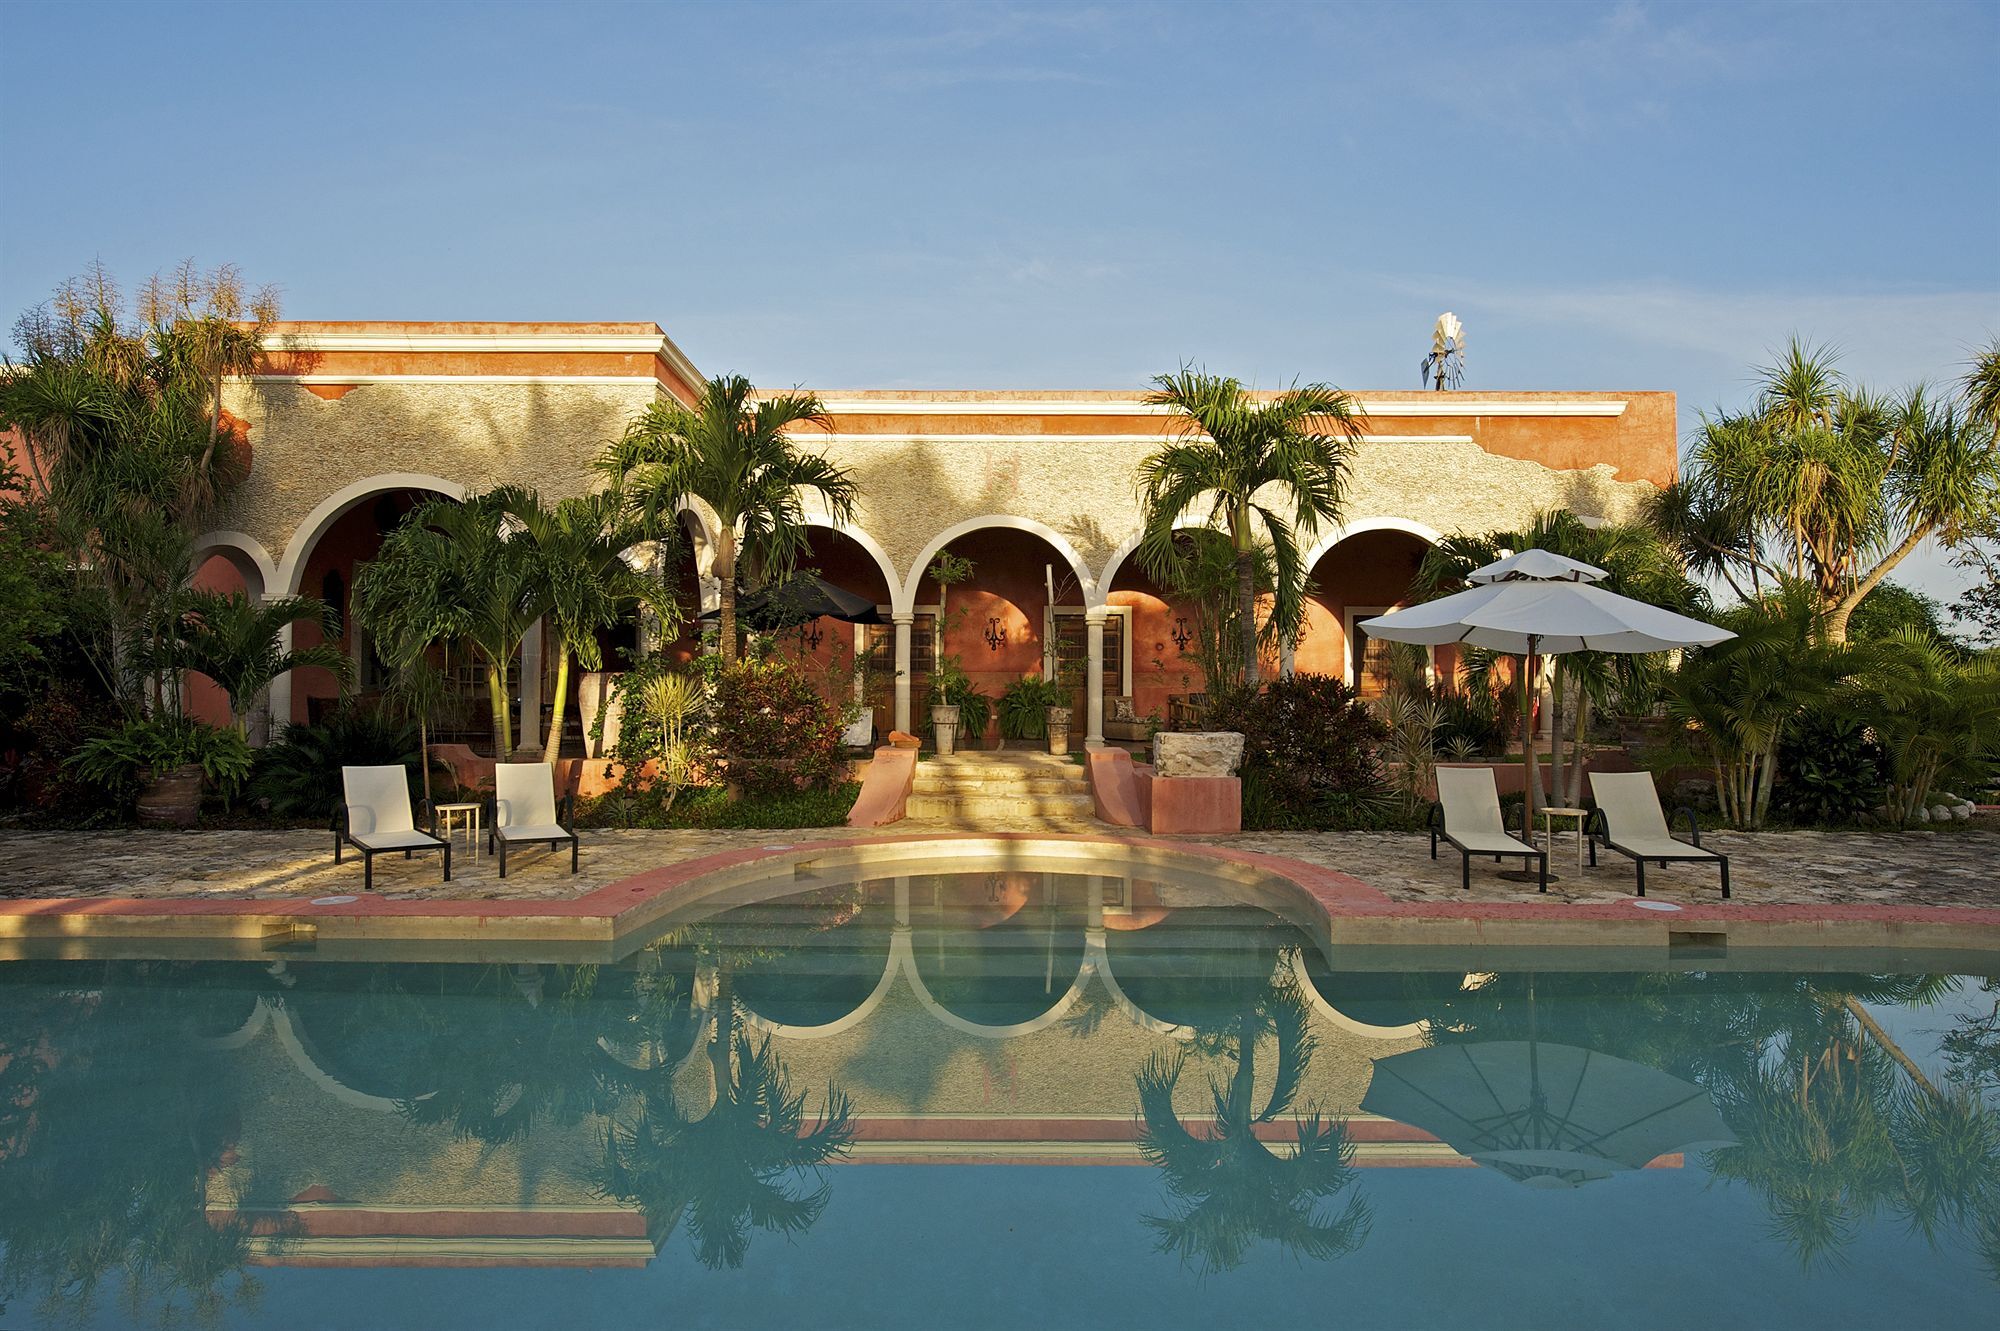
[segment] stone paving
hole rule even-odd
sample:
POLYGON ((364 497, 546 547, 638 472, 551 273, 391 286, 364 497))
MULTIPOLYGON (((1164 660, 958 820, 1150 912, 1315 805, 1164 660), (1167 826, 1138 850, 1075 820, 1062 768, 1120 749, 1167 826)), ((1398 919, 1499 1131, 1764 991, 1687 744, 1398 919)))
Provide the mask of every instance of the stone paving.
MULTIPOLYGON (((336 867, 324 832, 228 830, 181 832, 127 829, 107 832, 0 831, 0 899, 107 897, 275 898, 359 893, 362 871, 357 857, 336 867)), ((1734 900, 1745 903, 2000 906, 2000 820, 1989 816, 1941 832, 1875 833, 1780 832, 1710 834, 1704 842, 1731 856, 1734 900)), ((1081 823, 1053 827, 1027 819, 990 822, 976 829, 910 820, 884 829, 717 830, 585 830, 580 873, 567 874, 567 856, 534 849, 510 855, 510 878, 499 881, 495 860, 469 855, 461 838, 454 856, 454 882, 441 883, 436 856, 376 859, 376 891, 390 898, 547 900, 577 895, 648 869, 728 850, 884 835, 904 836, 972 830, 1132 835, 1128 829, 1081 823)), ((1227 838, 1161 838, 1166 844, 1216 844, 1299 859, 1352 874, 1399 900, 1462 901, 1457 855, 1446 848, 1431 862, 1426 837, 1400 833, 1247 833, 1227 838)), ((1632 893, 1633 867, 1622 857, 1606 855, 1600 868, 1576 871, 1572 837, 1559 833, 1550 868, 1559 878, 1543 901, 1600 902, 1622 899, 1632 893)), ((1712 869, 1680 865, 1649 871, 1649 894, 1668 900, 1715 900, 1717 876, 1712 869)), ((1491 860, 1473 863, 1473 901, 1535 900, 1535 885, 1507 882, 1491 860)))

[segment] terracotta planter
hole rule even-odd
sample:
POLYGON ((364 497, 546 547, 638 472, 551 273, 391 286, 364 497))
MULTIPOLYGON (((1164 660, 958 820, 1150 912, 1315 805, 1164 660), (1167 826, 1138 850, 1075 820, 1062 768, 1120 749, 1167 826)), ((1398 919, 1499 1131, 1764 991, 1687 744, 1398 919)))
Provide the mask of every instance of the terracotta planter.
POLYGON ((190 827, 195 823, 199 810, 204 780, 201 766, 190 764, 159 774, 145 785, 137 802, 138 818, 143 823, 156 826, 190 827))

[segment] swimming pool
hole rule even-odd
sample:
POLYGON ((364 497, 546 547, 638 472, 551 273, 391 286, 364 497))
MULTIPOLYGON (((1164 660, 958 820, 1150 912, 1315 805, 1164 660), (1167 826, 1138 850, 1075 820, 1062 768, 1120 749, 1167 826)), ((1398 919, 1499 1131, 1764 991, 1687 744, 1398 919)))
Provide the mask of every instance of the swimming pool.
POLYGON ((1237 1325, 1264 1318, 1351 1326, 1980 1325, 2000 1297, 2000 985, 1973 961, 1738 952, 1557 953, 1323 948, 1311 916, 1251 880, 1081 871, 1022 859, 994 872, 800 870, 711 893, 602 962, 438 952, 414 960, 336 959, 286 941, 201 955, 191 945, 0 962, 0 1210, 6 1325, 124 1325, 188 1311, 231 1326, 568 1325, 1056 1326, 1237 1325))

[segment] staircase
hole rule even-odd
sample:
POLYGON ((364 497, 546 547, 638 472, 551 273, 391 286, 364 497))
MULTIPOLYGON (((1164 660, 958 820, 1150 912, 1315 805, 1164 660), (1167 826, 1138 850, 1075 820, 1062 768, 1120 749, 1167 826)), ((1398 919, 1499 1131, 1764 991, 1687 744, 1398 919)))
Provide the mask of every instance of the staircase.
POLYGON ((906 813, 910 819, 948 823, 969 830, 1034 830, 1042 824, 1068 829, 1094 828, 1093 803, 1083 766, 1064 758, 1029 751, 964 753, 921 760, 916 767, 906 813))

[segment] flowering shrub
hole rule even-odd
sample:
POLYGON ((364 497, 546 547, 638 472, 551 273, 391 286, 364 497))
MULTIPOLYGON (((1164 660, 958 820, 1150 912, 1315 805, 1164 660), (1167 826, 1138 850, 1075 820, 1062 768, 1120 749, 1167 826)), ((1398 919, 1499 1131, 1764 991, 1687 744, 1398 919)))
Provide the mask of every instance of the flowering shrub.
POLYGON ((711 739, 723 776, 749 794, 766 794, 827 785, 835 774, 843 726, 839 711, 823 698, 810 679, 780 659, 740 663, 723 671, 716 682, 711 739))
POLYGON ((1389 812, 1388 792, 1376 749, 1389 735, 1386 725, 1359 701, 1350 686, 1331 676, 1301 673, 1272 680, 1261 688, 1243 688, 1212 694, 1206 724, 1208 729, 1241 731, 1246 736, 1242 769, 1245 828, 1310 830, 1338 826, 1374 825, 1389 812))

